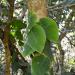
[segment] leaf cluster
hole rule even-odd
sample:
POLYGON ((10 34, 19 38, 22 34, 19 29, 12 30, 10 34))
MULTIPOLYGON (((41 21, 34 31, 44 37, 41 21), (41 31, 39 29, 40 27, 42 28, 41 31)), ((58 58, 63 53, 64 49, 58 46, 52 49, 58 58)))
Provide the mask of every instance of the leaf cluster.
POLYGON ((10 32, 12 39, 13 37, 17 40, 18 40, 19 45, 22 46, 23 44, 23 38, 22 29, 26 28, 26 22, 24 22, 18 19, 14 18, 13 19, 11 23, 11 32, 10 32))
POLYGON ((58 41, 59 36, 58 33, 58 27, 56 22, 52 19, 47 17, 45 18, 43 18, 38 21, 35 14, 33 12, 29 12, 28 17, 28 26, 26 30, 27 30, 27 35, 26 33, 27 36, 25 40, 24 49, 23 55, 26 56, 33 54, 31 55, 33 55, 31 69, 32 67, 32 75, 50 75, 49 71, 51 63, 52 63, 53 59, 53 58, 50 48, 50 42, 52 42, 57 43, 58 41), (34 54, 35 53, 37 54, 34 54))

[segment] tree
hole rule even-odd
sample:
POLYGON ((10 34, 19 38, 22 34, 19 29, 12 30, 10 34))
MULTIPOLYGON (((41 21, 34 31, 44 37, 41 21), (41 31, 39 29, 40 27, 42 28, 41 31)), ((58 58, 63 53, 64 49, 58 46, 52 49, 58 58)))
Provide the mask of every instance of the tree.
POLYGON ((70 71, 69 65, 74 66, 74 55, 72 59, 71 59, 69 55, 75 46, 75 35, 74 37, 75 31, 74 32, 75 26, 74 24, 75 22, 74 16, 75 18, 75 1, 73 0, 46 0, 48 1, 42 0, 24 0, 18 1, 18 0, 14 2, 14 0, 12 0, 10 3, 10 0, 1 0, 0 3, 0 38, 2 42, 5 47, 5 53, 3 52, 4 50, 1 50, 5 56, 6 64, 2 64, 2 65, 6 65, 6 75, 10 75, 10 66, 13 74, 17 74, 18 69, 21 69, 24 75, 25 74, 31 74, 31 71, 35 75, 40 75, 44 74, 47 70, 47 74, 49 73, 49 75, 50 75, 51 72, 53 72, 58 75, 62 75, 63 72, 67 71, 67 67, 70 71), (32 62, 28 63, 26 59, 25 61, 25 56, 30 56, 32 62), (57 32, 58 34, 58 29, 59 27, 59 39, 57 42, 58 37, 57 32), (45 65, 45 68, 42 68, 42 67, 44 63, 48 63, 45 65), (70 52, 69 53, 67 57, 65 56, 68 52, 70 52), (43 70, 42 74, 39 72, 43 70), (64 39, 66 39, 67 40, 63 42, 64 39), (36 64, 38 61, 40 64, 36 64), (40 70, 38 66, 40 65, 40 70), (65 50, 64 47, 65 47, 67 48, 65 50), (28 9, 28 13, 27 15, 27 11, 28 9), (64 45, 64 44, 68 44, 68 45, 64 45), (68 43, 65 42, 68 41, 68 43), (59 43, 57 44, 54 43, 59 43), (43 62, 40 61, 45 61, 43 62), (49 64, 50 66, 47 65, 49 64), (57 21, 57 25, 56 23, 57 21), (67 47, 65 46, 69 46, 67 47), (23 55, 22 53, 23 51, 23 55), (31 67, 31 69, 29 68, 31 67), (58 25, 58 28, 57 27, 58 25), (37 41, 38 40, 40 41, 37 41), (31 63, 31 66, 30 65, 31 63))
MULTIPOLYGON (((31 70, 33 75, 39 75, 37 74, 41 75, 48 74, 49 72, 50 65, 49 67, 50 63, 51 65, 49 55, 46 49, 47 48, 49 52, 50 48, 49 47, 50 41, 57 42, 58 38, 58 28, 56 22, 52 19, 48 17, 45 16, 47 16, 46 1, 44 0, 39 0, 41 1, 37 0, 38 1, 33 0, 29 0, 28 3, 28 11, 29 9, 28 16, 27 15, 28 19, 29 20, 25 21, 23 20, 25 15, 24 12, 25 14, 25 7, 23 7, 23 11, 22 15, 18 17, 16 16, 19 15, 15 13, 17 12, 13 12, 18 8, 20 8, 18 5, 17 7, 18 3, 15 4, 14 0, 10 0, 4 1, 2 0, 1 3, 1 9, 4 9, 5 9, 6 12, 8 11, 8 13, 4 13, 3 12, 4 10, 3 11, 1 10, 1 16, 0 14, 1 18, 0 21, 1 25, 0 27, 1 27, 0 31, 1 35, 0 37, 3 43, 5 50, 5 56, 6 64, 5 71, 5 75, 10 75, 10 68, 15 72, 11 72, 13 73, 17 72, 19 68, 24 72, 22 73, 28 75, 32 74, 30 72, 30 67, 29 63, 25 60, 25 58, 23 57, 28 55, 33 57, 31 57, 32 61, 31 70), (20 53, 19 47, 24 47, 24 56, 20 53), (24 35, 22 31, 23 29, 26 30, 25 34, 26 34, 24 38, 23 35, 24 37, 24 35), (16 15, 14 18, 13 14, 15 14, 16 15), (18 43, 18 45, 16 48, 16 44, 18 43), (40 69, 42 72, 42 73, 38 70, 40 69), (27 39, 25 40, 23 40, 23 38, 27 39), (40 68, 38 67, 40 64, 40 68), (45 66, 43 69, 43 65, 45 66), (39 8, 40 6, 42 8, 39 8), (35 4, 36 1, 36 6, 35 4), (18 18, 20 17, 20 19, 18 18), (39 4, 39 7, 38 6, 39 4), (38 62, 40 63, 37 63, 38 62)), ((20 4, 20 6, 25 6, 22 4, 20 4)))
POLYGON ((9 11, 8 20, 4 29, 4 32, 2 33, 3 35, 2 40, 5 48, 5 52, 6 64, 5 73, 6 75, 10 75, 10 69, 11 57, 9 46, 9 35, 8 37, 10 30, 10 21, 12 20, 13 16, 14 4, 14 0, 8 0, 9 6, 10 4, 9 11))
MULTIPOLYGON (((6 63, 1 65, 6 65, 6 70, 5 74, 8 75, 10 75, 10 68, 12 69, 12 73, 15 74, 17 74, 18 69, 21 69, 23 74, 28 75, 28 74, 31 75, 31 73, 34 75, 45 75, 43 74, 51 75, 49 74, 53 75, 54 74, 50 72, 53 72, 58 75, 62 75, 63 72, 68 70, 66 68, 70 66, 68 65, 74 66, 74 57, 71 61, 68 57, 66 61, 64 61, 65 57, 65 53, 66 53, 69 51, 72 51, 70 47, 69 49, 70 45, 72 48, 73 49, 75 45, 75 35, 74 37, 75 31, 74 32, 75 26, 74 24, 75 20, 75 18, 74 20, 75 14, 75 8, 74 0, 46 0, 48 1, 44 0, 24 0, 18 1, 18 0, 14 2, 14 0, 1 0, 0 3, 0 38, 4 46, 5 51, 5 53, 3 52, 5 55, 5 59, 6 63), (68 48, 64 50, 64 45, 62 45, 62 41, 63 41, 65 37, 68 42, 68 48), (25 56, 30 56, 32 62, 28 63, 26 59, 25 61, 25 56), (58 26, 59 28, 59 41, 58 38, 58 26), (28 15, 24 13, 27 13, 27 8, 28 10, 28 15), (69 35, 72 34, 72 36, 69 35), (54 44, 57 43, 59 44, 54 44), (56 23, 57 21, 57 25, 56 23), (31 63, 31 67, 30 65, 31 63), (57 53, 58 52, 60 53, 57 53), (65 63, 66 62, 66 65, 65 63), (48 64, 45 64, 46 63, 48 64)), ((1 50, 1 52, 4 51, 4 50, 1 50)), ((70 57, 72 56, 67 56, 70 57)), ((72 52, 68 52, 70 53, 72 52)))
MULTIPOLYGON (((49 16, 55 19, 57 22, 59 26, 60 33, 59 40, 59 45, 58 49, 60 50, 60 55, 59 59, 60 61, 59 66, 61 63, 61 69, 64 69, 64 64, 65 54, 68 52, 65 52, 69 50, 70 52, 71 50, 67 48, 67 49, 64 50, 65 45, 64 47, 62 44, 62 40, 65 38, 67 38, 69 43, 70 42, 71 42, 70 45, 72 45, 72 43, 74 48, 74 45, 72 41, 73 41, 73 39, 69 39, 70 38, 72 38, 74 34, 70 37, 67 37, 68 34, 74 32, 74 28, 73 30, 74 26, 73 27, 74 20, 71 19, 74 17, 74 8, 75 10, 74 6, 75 6, 74 0, 70 1, 71 0, 58 0, 60 1, 56 0, 51 0, 53 1, 47 0, 50 2, 48 7, 49 9, 48 8, 49 14, 49 16), (67 18, 68 13, 69 15, 67 18), (72 11, 72 12, 69 11, 73 10, 72 11)), ((61 70, 61 74, 63 71, 64 70, 61 70)))
POLYGON ((34 1, 36 0, 31 0, 29 1, 28 2, 28 8, 30 11, 34 11, 37 16, 38 19, 46 17, 48 14, 47 8, 45 7, 47 7, 47 3, 46 0, 39 0, 41 1, 38 0, 34 1), (38 8, 38 6, 39 6, 39 7, 38 8))

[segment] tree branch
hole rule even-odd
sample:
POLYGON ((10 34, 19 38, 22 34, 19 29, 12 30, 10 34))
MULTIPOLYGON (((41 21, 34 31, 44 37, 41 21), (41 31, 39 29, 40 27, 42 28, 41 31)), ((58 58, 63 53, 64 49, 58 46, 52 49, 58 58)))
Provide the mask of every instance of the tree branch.
POLYGON ((75 9, 75 3, 73 4, 66 4, 63 2, 64 3, 60 3, 56 5, 52 6, 49 7, 48 5, 48 9, 51 11, 56 11, 66 8, 75 9))
POLYGON ((75 43, 74 45, 69 38, 69 37, 66 36, 66 37, 71 45, 75 47, 75 43))

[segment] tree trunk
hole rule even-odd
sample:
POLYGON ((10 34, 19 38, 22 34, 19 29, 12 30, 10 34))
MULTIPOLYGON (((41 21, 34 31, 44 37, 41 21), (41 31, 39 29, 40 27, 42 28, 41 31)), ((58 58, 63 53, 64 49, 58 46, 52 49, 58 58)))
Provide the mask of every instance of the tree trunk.
POLYGON ((5 49, 5 56, 6 64, 5 71, 5 75, 10 75, 10 69, 11 57, 9 48, 8 41, 8 28, 6 26, 4 33, 4 38, 3 42, 5 49))
POLYGON ((28 7, 29 11, 31 11, 35 12, 36 15, 38 19, 46 17, 48 14, 47 7, 47 3, 46 2, 48 1, 44 0, 28 0, 28 7))
POLYGON ((10 72, 10 68, 11 60, 11 56, 9 46, 9 39, 10 27, 10 22, 12 21, 14 8, 14 0, 7 0, 9 4, 8 19, 8 20, 6 24, 6 26, 4 30, 3 45, 4 43, 5 53, 5 58, 6 62, 5 71, 5 75, 11 75, 10 72))

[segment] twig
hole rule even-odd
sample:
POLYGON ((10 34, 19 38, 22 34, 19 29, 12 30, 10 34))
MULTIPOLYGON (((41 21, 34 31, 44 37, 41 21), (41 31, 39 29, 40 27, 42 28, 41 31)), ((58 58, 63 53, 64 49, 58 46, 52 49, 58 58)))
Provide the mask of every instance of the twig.
POLYGON ((75 8, 75 3, 73 4, 68 4, 64 5, 65 3, 64 2, 57 5, 53 6, 51 6, 49 7, 48 5, 48 9, 50 9, 52 11, 56 10, 56 11, 61 9, 68 8, 72 8, 70 9, 75 8))
POLYGON ((69 37, 66 36, 66 37, 69 41, 70 44, 75 47, 75 43, 74 45, 69 38, 69 37))

